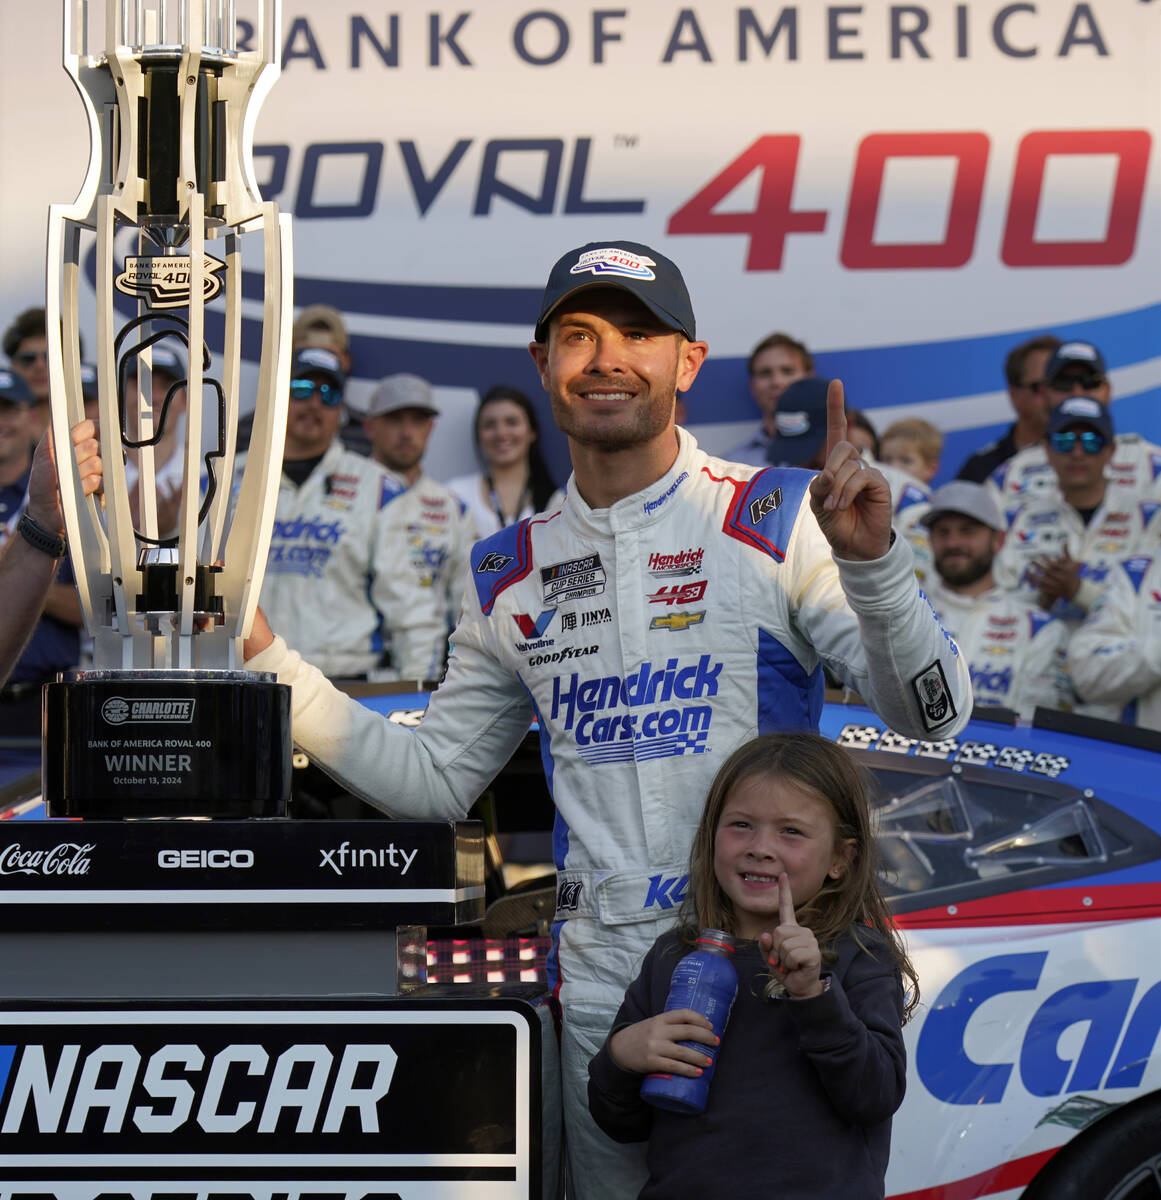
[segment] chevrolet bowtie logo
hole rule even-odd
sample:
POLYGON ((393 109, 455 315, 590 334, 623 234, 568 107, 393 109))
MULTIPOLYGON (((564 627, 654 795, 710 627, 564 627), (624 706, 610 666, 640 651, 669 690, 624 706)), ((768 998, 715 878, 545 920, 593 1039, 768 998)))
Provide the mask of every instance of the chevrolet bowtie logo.
POLYGON ((682 611, 676 611, 665 615, 655 617, 651 620, 650 629, 656 629, 683 630, 692 625, 700 624, 706 615, 704 611, 694 613, 682 611))

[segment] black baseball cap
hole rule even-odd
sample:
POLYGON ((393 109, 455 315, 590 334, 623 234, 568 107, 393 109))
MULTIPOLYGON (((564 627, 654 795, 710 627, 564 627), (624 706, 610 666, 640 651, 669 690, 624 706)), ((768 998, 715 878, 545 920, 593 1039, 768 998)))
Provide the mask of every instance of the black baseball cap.
POLYGON ((589 242, 563 255, 553 267, 544 291, 534 335, 537 342, 546 341, 549 319, 558 306, 580 291, 595 287, 614 287, 629 292, 667 326, 682 333, 690 340, 696 340, 695 319, 688 291, 680 270, 670 259, 646 245, 628 241, 589 242))
POLYGON ((4 368, 0 368, 0 398, 12 403, 21 404, 31 407, 37 402, 23 377, 11 370, 4 368))
POLYGON ((1084 341, 1068 341, 1059 346, 1045 365, 1044 379, 1051 383, 1064 369, 1074 365, 1085 365, 1098 375, 1107 376, 1106 363, 1099 349, 1091 343, 1084 341))
POLYGON ((767 461, 776 465, 800 466, 811 462, 825 442, 827 430, 827 393, 830 380, 817 376, 807 376, 788 385, 780 395, 775 416, 775 433, 767 447, 767 461))
POLYGON ((1114 428, 1111 413, 1108 406, 1093 398, 1086 396, 1074 396, 1065 400, 1050 411, 1048 418, 1047 434, 1050 436, 1074 425, 1086 425, 1101 433, 1108 441, 1114 438, 1114 428))
POLYGON ((347 380, 340 360, 334 352, 322 347, 304 347, 294 352, 291 368, 291 379, 297 379, 321 376, 342 390, 347 380))

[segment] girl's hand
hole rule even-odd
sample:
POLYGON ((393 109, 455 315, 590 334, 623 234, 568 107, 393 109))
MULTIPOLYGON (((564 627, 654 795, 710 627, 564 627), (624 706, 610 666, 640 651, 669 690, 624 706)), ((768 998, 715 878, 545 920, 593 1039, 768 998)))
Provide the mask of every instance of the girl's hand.
POLYGON ((713 1048, 720 1041, 713 1032, 711 1023, 706 1017, 687 1008, 662 1013, 619 1030, 610 1040, 609 1049, 614 1060, 622 1069, 642 1074, 663 1073, 692 1077, 699 1076, 712 1059, 698 1051, 679 1044, 686 1041, 698 1042, 713 1048))
POLYGON ((806 999, 821 994, 823 989, 820 978, 821 955, 816 938, 811 930, 797 923, 788 875, 784 872, 779 877, 779 915, 780 923, 773 933, 761 933, 759 940, 760 948, 771 966, 777 970, 788 994, 795 999, 806 999))

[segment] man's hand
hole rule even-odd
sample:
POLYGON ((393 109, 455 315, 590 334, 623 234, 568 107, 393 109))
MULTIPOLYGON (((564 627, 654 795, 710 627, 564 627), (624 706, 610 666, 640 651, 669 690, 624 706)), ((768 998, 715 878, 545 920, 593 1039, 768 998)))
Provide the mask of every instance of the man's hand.
POLYGON ((1028 579, 1037 589, 1037 604, 1044 610, 1050 610, 1058 599, 1070 601, 1075 597, 1079 588, 1082 563, 1072 560, 1066 546, 1059 558, 1036 560, 1028 566, 1028 579))
POLYGON ((662 1013, 619 1030, 610 1040, 609 1051, 614 1060, 622 1069, 642 1074, 661 1073, 697 1077, 713 1061, 707 1056, 680 1043, 692 1041, 714 1047, 719 1042, 707 1017, 688 1009, 679 1009, 662 1013))
POLYGON ((269 626, 265 614, 261 608, 257 606, 250 633, 243 641, 243 660, 248 660, 269 646, 274 641, 274 635, 269 626))
POLYGON ((824 467, 810 484, 811 506, 821 529, 836 556, 850 560, 872 560, 883 556, 890 547, 892 507, 890 488, 882 474, 867 465, 854 445, 846 440, 846 422, 842 381, 834 380, 828 386, 826 456, 824 467))
POLYGON ((763 932, 759 938, 759 947, 771 966, 778 971, 787 992, 792 998, 803 999, 819 995, 823 990, 820 978, 821 955, 815 935, 809 928, 799 925, 796 919, 790 884, 784 871, 779 877, 779 924, 773 933, 763 932))
MULTIPOLYGON (((60 504, 54 447, 50 428, 42 437, 36 448, 29 479, 27 508, 31 518, 46 530, 63 534, 65 530, 60 504)), ((102 470, 96 424, 89 419, 74 426, 71 432, 73 446, 84 496, 98 491, 101 484, 102 470)))

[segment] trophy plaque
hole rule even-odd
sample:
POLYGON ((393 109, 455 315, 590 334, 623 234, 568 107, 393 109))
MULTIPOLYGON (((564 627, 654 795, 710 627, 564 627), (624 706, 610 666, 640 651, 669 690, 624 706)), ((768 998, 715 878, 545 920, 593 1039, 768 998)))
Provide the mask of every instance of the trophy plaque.
POLYGON ((107 818, 284 816, 290 789, 289 691, 271 676, 242 671, 241 641, 254 617, 274 519, 289 388, 292 273, 289 218, 261 199, 251 159, 258 106, 278 76, 279 0, 253 0, 253 12, 237 13, 234 0, 64 0, 64 64, 83 100, 90 128, 91 158, 75 204, 50 206, 46 303, 53 434, 57 448, 71 446, 69 427, 86 417, 81 386, 81 330, 95 328, 103 496, 84 498, 72 457, 58 450, 62 503, 74 573, 92 646, 92 664, 44 688, 44 792, 50 816, 107 818), (244 460, 238 442, 244 352, 257 367, 251 436, 244 460), (81 290, 82 271, 92 280, 91 292, 81 290))

